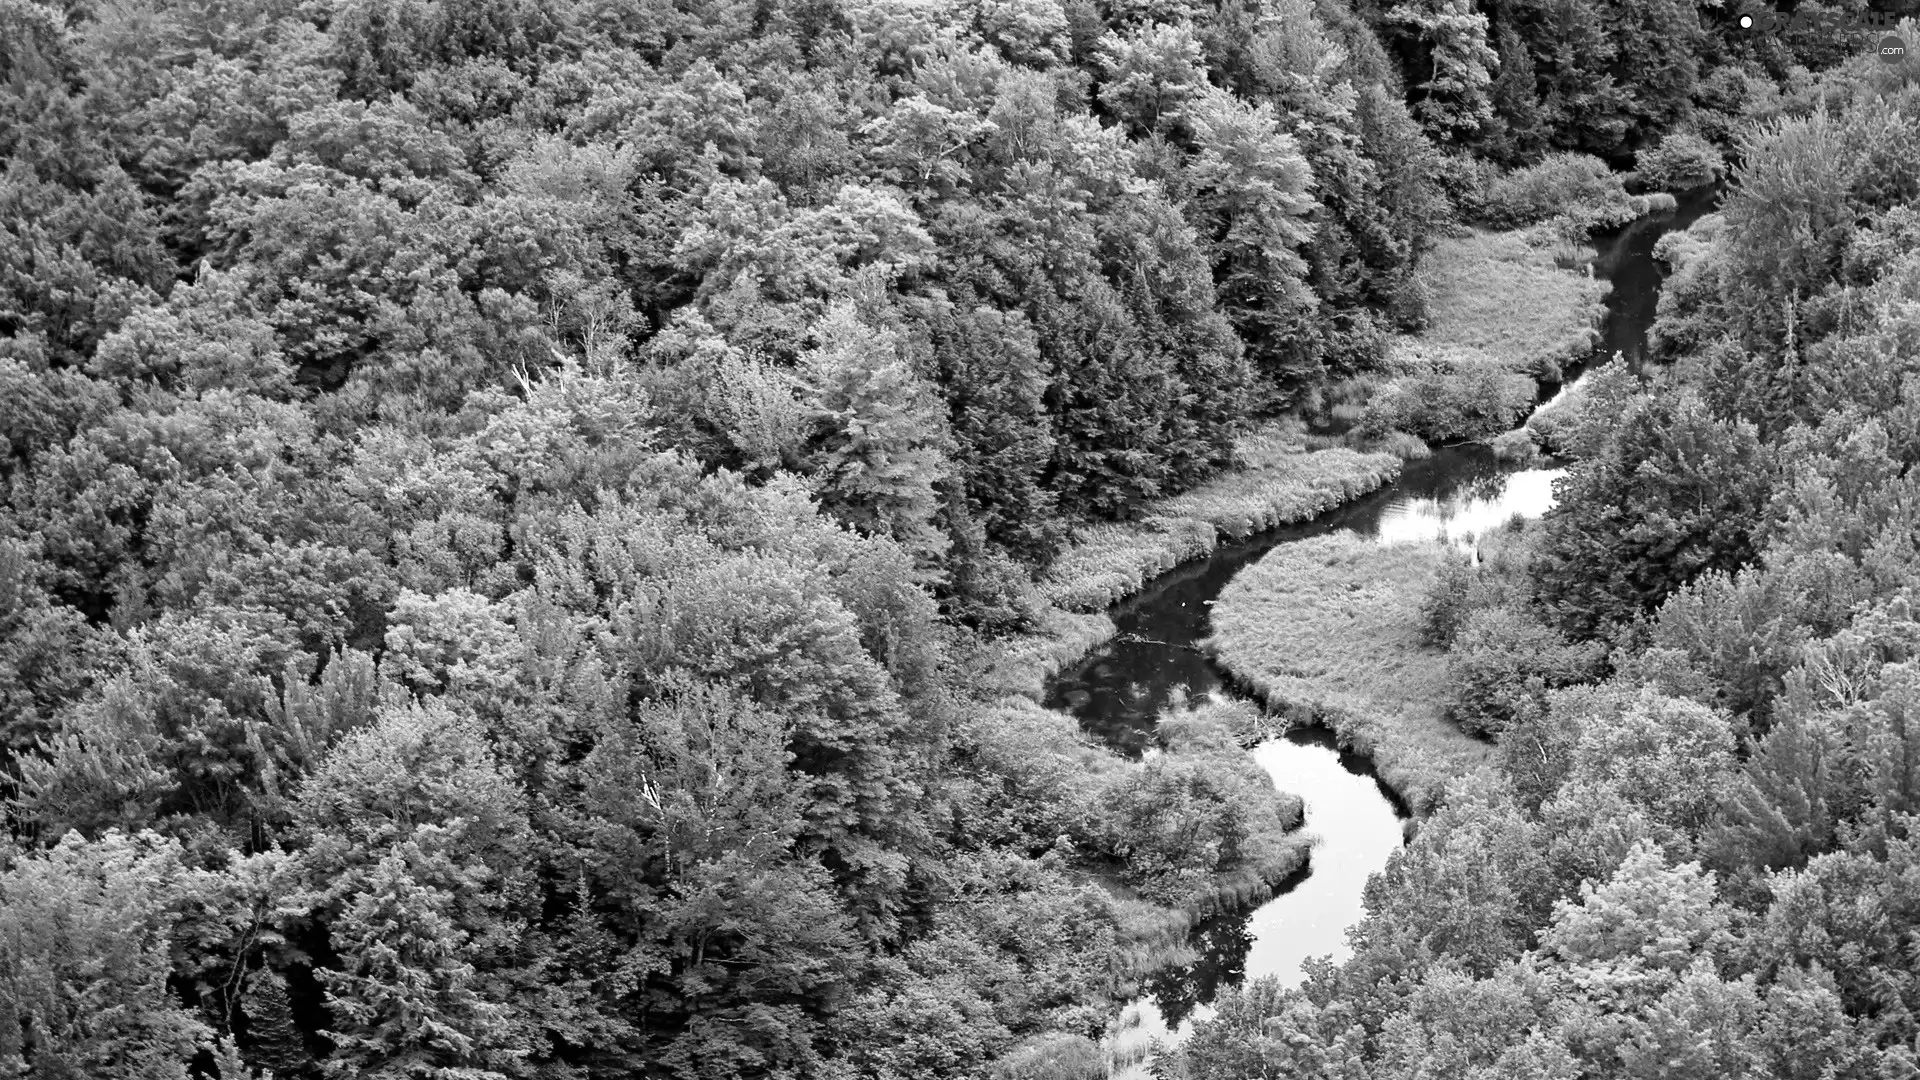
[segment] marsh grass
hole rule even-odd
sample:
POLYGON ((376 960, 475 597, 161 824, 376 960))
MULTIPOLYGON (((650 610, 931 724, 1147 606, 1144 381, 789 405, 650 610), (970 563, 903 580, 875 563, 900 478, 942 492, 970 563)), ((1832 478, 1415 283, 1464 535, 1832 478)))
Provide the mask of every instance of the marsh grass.
POLYGON ((1063 610, 1078 612, 1100 611, 1142 588, 1146 582, 1185 561, 1210 554, 1223 536, 1237 539, 1283 524, 1307 520, 1379 487, 1399 473, 1400 459, 1388 454, 1359 452, 1342 446, 1310 451, 1295 427, 1278 425, 1242 438, 1235 451, 1241 465, 1190 492, 1154 502, 1139 521, 1085 528, 1051 565, 1039 584, 1042 597, 1063 610))
POLYGON ((1036 629, 989 645, 975 667, 975 677, 968 681, 976 694, 988 701, 1014 697, 1037 701, 1043 697, 1046 680, 1112 638, 1116 627, 1104 612, 1070 612, 1042 603, 1036 629))
POLYGON ((1258 435, 1242 441, 1238 451, 1244 466, 1186 494, 1156 503, 1158 513, 1206 522, 1222 535, 1237 539, 1280 525, 1307 520, 1372 491, 1399 475, 1400 461, 1388 455, 1339 448, 1307 453, 1303 448, 1284 448, 1258 435))
POLYGON ((1433 809, 1452 780, 1487 769, 1491 749, 1443 718, 1441 709, 1447 669, 1446 653, 1420 641, 1420 606, 1447 550, 1438 543, 1385 546, 1344 532, 1279 546, 1228 584, 1212 610, 1213 634, 1207 645, 1223 668, 1272 708, 1296 721, 1326 723, 1345 746, 1371 759, 1382 777, 1420 814, 1433 809))
POLYGON ((1535 247, 1525 233, 1470 230, 1466 235, 1441 239, 1422 260, 1419 273, 1431 292, 1431 323, 1418 340, 1437 346, 1456 346, 1483 350, 1514 372, 1531 371, 1542 359, 1556 361, 1586 354, 1594 345, 1609 283, 1555 264, 1565 250, 1535 247))

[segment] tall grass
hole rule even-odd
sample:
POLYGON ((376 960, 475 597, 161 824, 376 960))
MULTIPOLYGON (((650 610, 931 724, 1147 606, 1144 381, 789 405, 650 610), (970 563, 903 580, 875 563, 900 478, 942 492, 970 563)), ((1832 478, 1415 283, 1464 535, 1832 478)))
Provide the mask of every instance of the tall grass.
POLYGON ((1237 539, 1284 524, 1308 520, 1372 491, 1399 475, 1400 461, 1387 455, 1336 449, 1311 452, 1284 447, 1272 439, 1258 435, 1241 440, 1237 452, 1243 467, 1185 494, 1158 502, 1156 509, 1159 513, 1204 521, 1222 535, 1237 539))
POLYGON ((1432 321, 1419 340, 1429 346, 1456 346, 1478 349, 1492 356, 1511 371, 1532 372, 1542 360, 1556 361, 1585 354, 1592 348, 1609 286, 1606 282, 1556 266, 1556 250, 1532 246, 1525 233, 1471 230, 1467 235, 1443 239, 1423 258, 1419 272, 1432 292, 1432 321))
POLYGON ((969 684, 981 699, 990 701, 1012 696, 1038 701, 1043 697, 1046 680, 1114 637, 1115 623, 1103 612, 1070 612, 1042 604, 1036 629, 1004 641, 988 643, 973 666, 974 675, 969 684))
POLYGON ((1212 609, 1213 636, 1207 644, 1221 665, 1272 708, 1298 721, 1326 723, 1342 744, 1372 759, 1381 776, 1419 813, 1432 809, 1454 779, 1487 769, 1489 748, 1442 717, 1441 704, 1447 669, 1445 653, 1420 642, 1420 605, 1447 549, 1437 543, 1385 546, 1343 532, 1280 546, 1230 582, 1212 609))
POLYGON ((1401 462, 1391 455, 1336 448, 1308 451, 1297 432, 1278 426, 1244 437, 1235 448, 1240 467, 1219 476, 1191 492, 1154 502, 1140 521, 1097 526, 1083 530, 1049 568, 1038 587, 1050 603, 1069 611, 1100 611, 1142 588, 1149 580, 1183 562, 1210 554, 1222 537, 1241 538, 1281 524, 1307 520, 1377 488, 1398 474, 1401 462))

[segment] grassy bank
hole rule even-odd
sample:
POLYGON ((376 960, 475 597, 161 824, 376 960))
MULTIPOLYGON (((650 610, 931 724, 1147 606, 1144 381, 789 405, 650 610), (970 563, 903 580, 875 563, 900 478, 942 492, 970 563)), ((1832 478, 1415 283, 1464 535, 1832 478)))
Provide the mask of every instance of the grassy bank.
POLYGON ((1383 546, 1345 532, 1280 546, 1234 578, 1213 607, 1210 647, 1221 666, 1273 708, 1299 720, 1326 722, 1345 745, 1371 759, 1381 776, 1419 813, 1431 809, 1452 779, 1486 768, 1490 749, 1443 718, 1440 706, 1446 671, 1445 653, 1420 643, 1417 611, 1443 555, 1439 544, 1383 546))
POLYGON ((1235 450, 1243 465, 1186 494, 1157 501, 1139 521, 1085 529, 1051 566, 1039 586, 1049 603, 1071 612, 1101 611, 1143 587, 1146 582, 1183 562, 1210 554, 1222 536, 1238 538, 1282 524, 1308 520, 1379 487, 1399 474, 1400 460, 1390 455, 1337 448, 1310 451, 1298 436, 1276 426, 1242 439, 1235 450))
POLYGON ((1430 323, 1413 346, 1470 348, 1484 352, 1512 371, 1530 372, 1587 353, 1595 344, 1609 283, 1562 267, 1563 255, 1553 246, 1534 246, 1527 231, 1496 232, 1474 229, 1464 235, 1442 239, 1422 260, 1418 274, 1428 290, 1430 323))
POLYGON ((1349 445, 1384 449, 1409 436, 1431 443, 1491 438, 1514 428, 1533 406, 1538 380, 1559 380, 1564 362, 1587 354, 1597 340, 1610 284, 1570 267, 1595 253, 1550 240, 1539 229, 1498 232, 1474 229, 1441 240, 1424 258, 1417 273, 1429 297, 1429 325, 1420 335, 1395 338, 1383 369, 1321 392, 1317 399, 1327 418, 1352 421, 1349 445))

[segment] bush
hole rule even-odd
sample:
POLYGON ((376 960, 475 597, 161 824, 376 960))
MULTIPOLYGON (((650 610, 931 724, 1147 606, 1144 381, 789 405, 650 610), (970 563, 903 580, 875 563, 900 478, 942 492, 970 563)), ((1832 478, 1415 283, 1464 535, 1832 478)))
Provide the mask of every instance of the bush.
POLYGON ((1493 227, 1508 229, 1524 227, 1563 215, 1580 231, 1620 224, 1637 216, 1619 176, 1611 172, 1601 160, 1588 155, 1563 153, 1549 156, 1537 165, 1509 173, 1489 185, 1481 212, 1482 219, 1493 227))
POLYGON ((1270 777, 1236 747, 1163 753, 1117 776, 1103 801, 1104 847, 1127 863, 1127 879, 1149 902, 1176 905, 1210 889, 1215 873, 1266 862, 1287 831, 1301 823, 1301 799, 1275 791, 1270 777))
POLYGON ((1503 462, 1527 465, 1536 464, 1542 455, 1532 432, 1523 427, 1497 435, 1492 441, 1492 449, 1496 459, 1503 462))
POLYGON ((1419 618, 1422 639, 1427 644, 1444 647, 1452 642, 1460 624, 1471 610, 1470 597, 1477 576, 1470 557, 1466 553, 1449 549, 1421 604, 1419 618))
POLYGON ((1424 440, 1402 431, 1393 430, 1378 435, 1368 436, 1356 434, 1352 437, 1353 448, 1364 452, 1390 454, 1404 461, 1427 459, 1432 456, 1432 449, 1424 440))
POLYGON ((1678 206, 1678 200, 1671 194, 1664 192, 1655 192, 1640 196, 1635 196, 1636 204, 1643 207, 1642 213, 1646 214, 1671 212, 1676 210, 1678 206))
POLYGON ((1664 192, 1679 191, 1715 182, 1725 175, 1726 163, 1720 151, 1704 138, 1692 132, 1672 132, 1665 136, 1658 145, 1636 155, 1637 175, 1648 185, 1664 192))
POLYGON ((1511 429, 1534 403, 1535 385, 1532 379, 1512 371, 1476 350, 1454 349, 1414 358, 1415 369, 1381 388, 1368 404, 1355 428, 1360 437, 1378 440, 1397 430, 1431 443, 1486 437, 1511 429))
POLYGON ((1444 648, 1452 644, 1459 629, 1474 612, 1515 602, 1517 584, 1523 584, 1534 538, 1523 527, 1519 530, 1496 530, 1478 537, 1479 566, 1468 553, 1450 547, 1421 601, 1418 618, 1423 643, 1444 648))
POLYGON ((1453 720, 1469 731, 1499 733, 1508 727, 1523 708, 1544 699, 1544 692, 1598 676, 1601 646, 1594 643, 1575 645, 1531 615, 1507 605, 1472 611, 1459 626, 1450 652, 1446 685, 1446 711, 1453 720))
POLYGON ((1546 454, 1558 456, 1566 454, 1565 436, 1569 427, 1577 418, 1573 415, 1578 408, 1577 400, 1564 400, 1552 407, 1537 410, 1528 417, 1525 428, 1538 448, 1546 454))
POLYGON ((990 1075, 995 1080, 1095 1080, 1108 1075, 1108 1062, 1096 1042, 1081 1034, 1060 1032, 1048 1032, 1029 1039, 1009 1052, 993 1064, 990 1075))

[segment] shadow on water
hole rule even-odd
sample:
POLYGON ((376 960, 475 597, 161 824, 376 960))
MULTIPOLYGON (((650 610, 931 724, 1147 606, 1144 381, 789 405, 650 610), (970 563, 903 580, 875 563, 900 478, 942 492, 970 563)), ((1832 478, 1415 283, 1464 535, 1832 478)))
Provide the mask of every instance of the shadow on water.
MULTIPOLYGON (((1234 694, 1200 647, 1209 632, 1209 607, 1234 575, 1278 545, 1343 529, 1387 543, 1461 537, 1499 527, 1516 516, 1537 517, 1551 507, 1557 467, 1516 469, 1497 461, 1485 445, 1469 444, 1438 449, 1427 459, 1408 462, 1396 482, 1307 523, 1286 526, 1219 547, 1210 557, 1177 567, 1110 611, 1118 631, 1112 641, 1050 681, 1045 704, 1075 714, 1084 728, 1122 756, 1137 758, 1157 746, 1154 721, 1179 694, 1193 700, 1234 694)), ((1274 898, 1254 909, 1218 914, 1199 922, 1189 939, 1199 955, 1193 963, 1155 973, 1134 1005, 1144 1035, 1179 1038, 1193 1020, 1207 1017, 1219 988, 1267 975, 1296 986, 1304 976, 1303 961, 1320 954, 1345 959, 1345 933, 1362 915, 1365 883, 1403 843, 1405 809, 1362 757, 1341 751, 1325 729, 1296 729, 1251 751, 1279 789, 1299 795, 1306 805, 1306 827, 1320 838, 1307 869, 1276 888, 1274 898)), ((1665 269, 1651 257, 1658 236, 1696 221, 1716 204, 1720 189, 1709 187, 1682 194, 1675 210, 1641 219, 1595 240, 1597 273, 1613 282, 1602 340, 1587 360, 1567 367, 1563 385, 1542 398, 1566 391, 1589 368, 1619 352, 1637 367, 1643 359, 1665 269)))

